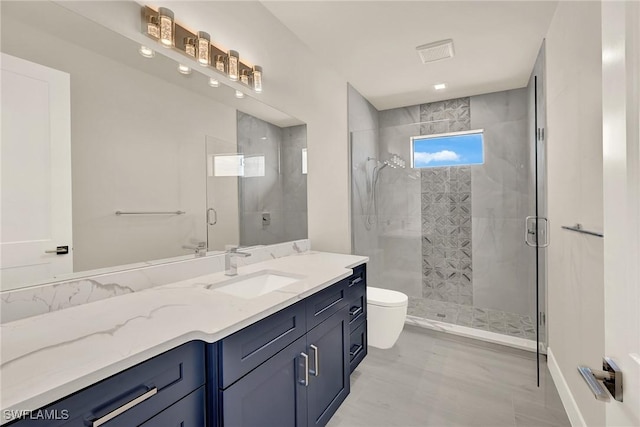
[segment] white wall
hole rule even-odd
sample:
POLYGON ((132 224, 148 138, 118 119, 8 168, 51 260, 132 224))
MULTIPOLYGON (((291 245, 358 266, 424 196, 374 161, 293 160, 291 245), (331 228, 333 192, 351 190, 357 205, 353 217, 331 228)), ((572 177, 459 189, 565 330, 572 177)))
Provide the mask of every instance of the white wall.
POLYGON ((603 239, 563 230, 559 226, 580 223, 586 228, 600 230, 603 226, 601 62, 600 2, 560 2, 547 34, 548 178, 548 203, 551 228, 551 244, 548 249, 548 316, 550 359, 552 371, 567 411, 574 425, 600 426, 605 424, 604 403, 596 401, 576 369, 581 364, 596 368, 600 366, 604 351, 603 260, 603 239))
MULTIPOLYGON (((205 136, 212 136, 236 143, 236 113, 234 109, 92 52, 13 20, 3 20, 3 32, 22 35, 18 37, 2 37, 2 51, 25 59, 67 72, 71 76, 73 222, 74 272, 188 254, 181 246, 193 240, 206 241, 205 214, 206 209, 204 168, 205 136), (115 216, 115 210, 152 211, 186 210, 186 216, 115 216)), ((238 236, 237 199, 228 201, 234 208, 235 229, 233 235, 238 236)))
MULTIPOLYGON (((161 4, 175 11, 176 20, 198 30, 208 31, 216 43, 224 47, 235 49, 250 62, 264 66, 265 91, 259 96, 262 101, 307 123, 309 164, 308 182, 309 235, 314 249, 345 253, 350 251, 347 104, 347 82, 314 57, 310 50, 261 4, 255 1, 231 2, 190 2, 168 1, 161 4)), ((132 39, 148 43, 148 39, 140 33, 140 6, 132 2, 60 2, 64 6, 74 10, 132 39)))

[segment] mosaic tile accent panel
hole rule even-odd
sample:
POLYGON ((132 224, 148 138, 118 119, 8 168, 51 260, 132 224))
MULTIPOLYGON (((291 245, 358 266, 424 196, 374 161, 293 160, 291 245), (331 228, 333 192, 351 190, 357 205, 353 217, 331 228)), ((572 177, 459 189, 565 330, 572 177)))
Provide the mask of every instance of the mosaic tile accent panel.
POLYGON ((497 310, 473 307, 466 305, 430 299, 412 298, 410 296, 408 311, 410 315, 427 319, 440 321, 473 328, 532 340, 536 339, 535 325, 530 316, 526 316, 497 310))
MULTIPOLYGON (((466 305, 473 305, 472 271, 471 192, 471 170, 468 166, 421 169, 422 244, 423 298, 466 305)), ((421 135, 470 130, 470 98, 456 99, 420 105, 421 135)))

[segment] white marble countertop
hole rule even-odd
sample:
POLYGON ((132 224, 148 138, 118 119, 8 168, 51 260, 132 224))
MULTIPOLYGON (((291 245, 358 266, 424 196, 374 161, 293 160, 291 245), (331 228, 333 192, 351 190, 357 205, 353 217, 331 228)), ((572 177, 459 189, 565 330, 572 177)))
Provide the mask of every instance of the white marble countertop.
MULTIPOLYGON (((72 393, 189 341, 200 340, 211 343, 219 340, 302 299, 352 274, 352 268, 368 261, 367 257, 317 252, 313 251, 240 267, 237 274, 242 275, 265 270, 270 270, 303 276, 300 281, 253 299, 244 299, 210 289, 205 286, 230 279, 221 272, 23 319, 1 325, 0 406, 3 410, 35 410, 72 393)), ((3 411, 1 424, 6 422, 3 411)))

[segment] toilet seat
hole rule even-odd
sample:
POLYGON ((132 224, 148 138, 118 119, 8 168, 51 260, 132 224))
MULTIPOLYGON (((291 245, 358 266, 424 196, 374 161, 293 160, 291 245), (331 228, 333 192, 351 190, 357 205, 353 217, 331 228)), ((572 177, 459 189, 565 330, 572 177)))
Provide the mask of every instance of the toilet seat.
POLYGON ((391 290, 372 287, 367 287, 367 304, 383 307, 397 307, 406 306, 408 303, 408 296, 400 292, 391 290))

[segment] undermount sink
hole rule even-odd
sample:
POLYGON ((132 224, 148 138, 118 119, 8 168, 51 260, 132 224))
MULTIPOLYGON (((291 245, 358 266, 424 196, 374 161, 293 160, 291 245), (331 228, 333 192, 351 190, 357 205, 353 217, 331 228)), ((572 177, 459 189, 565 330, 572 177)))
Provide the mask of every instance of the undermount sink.
POLYGON ((265 270, 245 275, 241 275, 225 281, 207 286, 207 288, 213 290, 242 298, 249 299, 255 298, 277 290, 292 284, 301 280, 304 277, 276 271, 269 270, 265 270))

